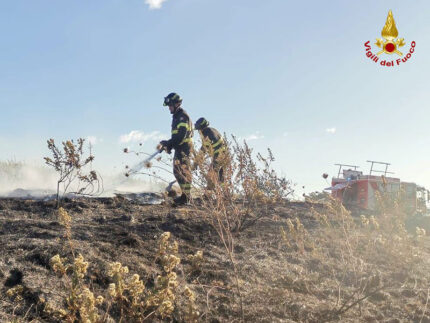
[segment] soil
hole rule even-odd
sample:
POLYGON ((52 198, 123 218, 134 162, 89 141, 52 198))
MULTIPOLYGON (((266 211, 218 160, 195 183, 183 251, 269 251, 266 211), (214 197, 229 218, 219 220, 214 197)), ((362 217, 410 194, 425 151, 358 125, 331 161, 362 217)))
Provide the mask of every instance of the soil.
MULTIPOLYGON (((160 270, 155 261, 158 245, 158 239, 163 232, 169 231, 179 244, 179 253, 181 258, 180 281, 187 284, 195 292, 201 321, 212 322, 232 322, 241 320, 240 302, 235 289, 235 280, 232 266, 216 232, 201 218, 201 209, 189 207, 174 208, 164 205, 142 205, 120 197, 108 198, 69 200, 64 202, 64 207, 73 218, 72 231, 75 251, 81 253, 90 264, 88 270, 88 283, 96 294, 106 290, 110 282, 106 272, 107 263, 118 261, 129 267, 131 273, 138 273, 150 285, 160 270), (204 263, 198 271, 192 271, 186 256, 194 254, 199 250, 204 250, 204 263)), ((299 217, 310 233, 316 228, 311 209, 325 208, 323 205, 300 202, 289 202, 270 209, 267 215, 254 225, 235 235, 235 254, 243 303, 243 318, 245 322, 342 321, 392 322, 415 321, 430 322, 430 314, 427 306, 429 290, 407 289, 402 291, 377 293, 340 315, 335 315, 338 290, 323 290, 319 293, 311 292, 310 284, 316 283, 309 278, 304 279, 303 272, 313 275, 321 275, 332 270, 330 261, 302 257, 300 252, 287 252, 280 233, 280 227, 285 225, 285 219, 299 217)), ((70 251, 64 240, 64 229, 57 218, 54 201, 42 201, 11 199, 0 199, 0 322, 6 322, 15 319, 38 322, 53 322, 52 318, 44 316, 40 306, 41 299, 49 300, 59 306, 63 304, 64 291, 60 279, 50 270, 49 259, 58 253, 63 257, 70 257, 70 251), (6 295, 7 290, 19 285, 23 286, 21 302, 16 302, 6 295)), ((430 268, 420 264, 422 273, 428 278, 430 268)), ((181 321, 181 316, 175 312, 174 316, 165 321, 181 321)), ((424 247, 420 251, 430 259, 430 248, 424 247)), ((398 277, 399 281, 407 281, 407 277, 398 277)))

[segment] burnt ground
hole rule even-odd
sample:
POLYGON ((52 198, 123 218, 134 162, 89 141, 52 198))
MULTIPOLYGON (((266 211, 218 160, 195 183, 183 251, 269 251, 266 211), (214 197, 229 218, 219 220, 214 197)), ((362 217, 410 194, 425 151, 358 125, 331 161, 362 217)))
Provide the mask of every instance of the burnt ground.
MULTIPOLYGON (((182 260, 179 275, 181 282, 189 285, 196 292, 201 321, 216 322, 227 322, 240 321, 239 301, 234 289, 234 277, 232 267, 216 233, 201 217, 198 210, 190 207, 174 208, 162 205, 141 205, 119 198, 67 200, 63 206, 73 218, 72 231, 75 250, 81 253, 90 264, 88 270, 88 283, 96 294, 106 290, 110 282, 106 273, 107 263, 118 261, 129 267, 131 273, 138 273, 150 285, 159 270, 155 258, 158 248, 158 239, 163 232, 170 231, 179 244, 179 253, 182 260), (195 253, 202 249, 205 257, 200 271, 192 272, 186 257, 195 253)), ((280 228, 288 218, 299 217, 310 233, 317 229, 309 208, 325 208, 321 205, 296 202, 270 208, 269 215, 235 237, 235 257, 239 271, 245 322, 337 321, 400 322, 407 321, 430 322, 430 314, 427 308, 429 286, 418 288, 427 281, 430 267, 422 263, 416 272, 422 272, 422 281, 415 279, 417 287, 374 295, 340 315, 333 315, 334 309, 339 308, 338 290, 317 286, 332 286, 327 275, 337 269, 328 258, 326 262, 316 257, 303 256, 303 252, 287 251, 281 237, 280 228)), ((53 202, 25 200, 1 199, 0 204, 0 322, 15 320, 49 322, 54 321, 42 313, 40 299, 46 299, 61 306, 64 295, 60 279, 55 276, 50 268, 49 259, 56 254, 71 256, 63 237, 65 231, 58 221, 53 202), (17 302, 6 295, 7 290, 19 285, 23 286, 21 302, 17 302)), ((422 247, 420 257, 430 256, 430 248, 422 247)), ((166 320, 181 321, 181 316, 175 314, 173 318, 166 320)), ((400 277, 399 280, 408 281, 408 277, 400 277)))

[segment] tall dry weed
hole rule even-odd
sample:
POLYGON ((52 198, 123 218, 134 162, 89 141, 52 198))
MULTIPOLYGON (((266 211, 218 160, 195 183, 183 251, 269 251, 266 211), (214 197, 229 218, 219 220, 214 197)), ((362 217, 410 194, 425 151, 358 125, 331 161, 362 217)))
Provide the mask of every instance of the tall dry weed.
POLYGON ((284 248, 290 255, 299 252, 300 256, 309 267, 305 266, 302 275, 295 280, 295 287, 302 280, 307 287, 304 292, 319 298, 324 295, 325 305, 318 315, 320 320, 337 320, 342 318, 348 311, 355 310, 363 311, 367 308, 371 308, 373 300, 381 301, 389 298, 390 293, 402 293, 409 290, 419 291, 427 288, 428 282, 426 276, 422 277, 423 260, 420 256, 420 250, 417 240, 423 234, 423 230, 417 230, 415 234, 408 233, 405 226, 405 222, 409 215, 405 213, 400 199, 393 199, 392 195, 379 194, 378 199, 378 212, 373 215, 364 215, 353 217, 350 211, 345 208, 339 200, 330 199, 326 207, 319 211, 313 210, 313 223, 311 231, 303 230, 300 225, 291 220, 286 220, 285 226, 281 230, 281 237, 284 242, 284 248), (318 271, 318 278, 312 278, 313 271, 318 271), (311 245, 313 248, 304 248, 305 244, 311 245), (409 279, 416 277, 415 284, 409 279))
POLYGON ((242 320, 244 316, 243 302, 238 273, 239 269, 235 260, 234 252, 235 234, 250 227, 263 217, 271 215, 271 210, 277 205, 285 203, 289 195, 293 192, 292 185, 287 179, 278 175, 274 170, 272 166, 275 159, 270 149, 268 151, 268 156, 264 157, 260 154, 254 155, 253 151, 245 141, 241 143, 233 136, 231 143, 224 137, 226 148, 215 160, 212 146, 206 155, 196 154, 192 160, 193 168, 197 170, 193 180, 198 189, 201 198, 194 202, 196 207, 203 210, 204 219, 217 233, 223 245, 233 269, 235 285, 241 311, 242 320), (223 180, 219 177, 220 167, 223 172, 223 180))
POLYGON ((57 146, 53 138, 47 140, 47 146, 53 157, 44 157, 45 163, 56 171, 58 175, 57 184, 57 208, 61 199, 72 187, 74 189, 71 193, 79 195, 92 196, 102 193, 103 189, 103 182, 101 176, 96 171, 92 169, 92 163, 95 157, 92 153, 91 143, 88 154, 84 147, 85 139, 79 138, 76 143, 72 140, 62 141, 62 147, 57 146))

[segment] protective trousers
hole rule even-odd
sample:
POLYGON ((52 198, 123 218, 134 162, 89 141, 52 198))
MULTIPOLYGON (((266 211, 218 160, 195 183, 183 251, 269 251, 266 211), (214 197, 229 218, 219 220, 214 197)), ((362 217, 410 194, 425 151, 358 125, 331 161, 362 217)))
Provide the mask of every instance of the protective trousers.
POLYGON ((224 181, 224 179, 223 172, 224 174, 223 165, 222 157, 219 156, 219 154, 215 154, 213 163, 212 164, 213 168, 218 174, 218 180, 221 185, 224 181))
MULTIPOLYGON (((211 166, 211 171, 215 172, 216 180, 217 180, 217 184, 223 186, 224 182, 224 170, 223 166, 224 162, 223 156, 221 157, 218 153, 214 155, 213 160, 211 166)), ((209 175, 207 179, 208 183, 208 189, 214 190, 215 186, 214 179, 213 181, 209 175)))
POLYGON ((174 158, 173 163, 173 172, 176 179, 183 193, 190 197, 191 186, 192 180, 192 175, 190 161, 189 157, 192 151, 192 147, 190 143, 186 143, 182 145, 181 144, 180 148, 175 150, 174 158))

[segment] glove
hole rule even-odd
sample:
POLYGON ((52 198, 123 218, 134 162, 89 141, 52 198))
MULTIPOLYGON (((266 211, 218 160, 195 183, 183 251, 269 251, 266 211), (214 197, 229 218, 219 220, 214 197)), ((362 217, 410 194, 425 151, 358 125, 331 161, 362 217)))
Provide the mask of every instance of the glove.
POLYGON ((161 151, 164 150, 169 154, 171 153, 171 149, 169 147, 169 142, 165 140, 161 141, 157 146, 157 149, 161 151))

